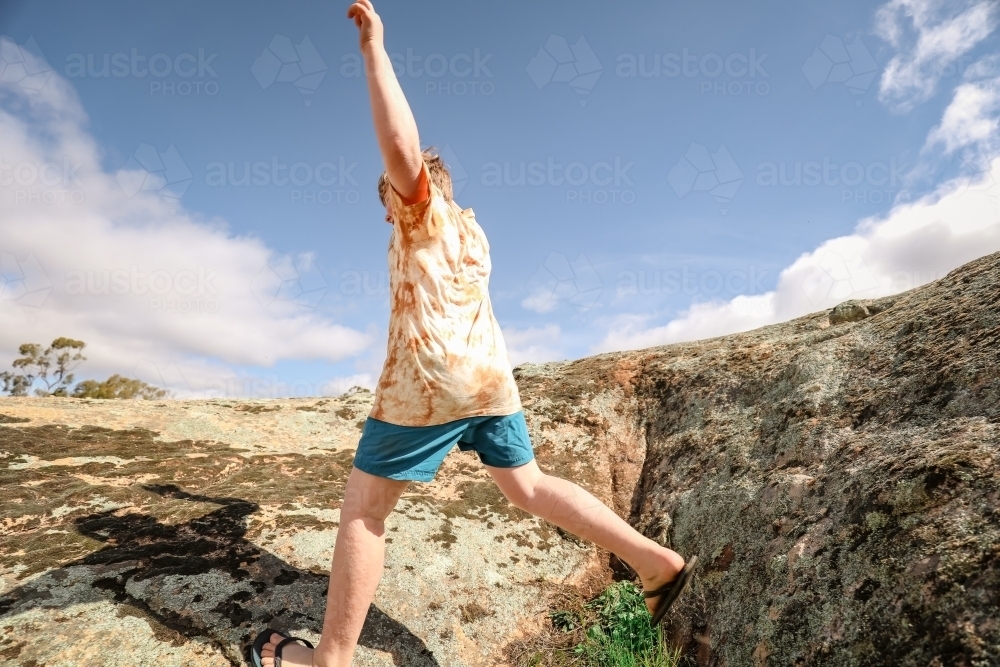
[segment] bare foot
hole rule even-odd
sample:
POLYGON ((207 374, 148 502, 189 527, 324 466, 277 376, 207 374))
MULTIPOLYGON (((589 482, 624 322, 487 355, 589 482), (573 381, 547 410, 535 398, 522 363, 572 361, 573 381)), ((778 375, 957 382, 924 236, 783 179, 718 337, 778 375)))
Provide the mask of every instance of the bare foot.
MULTIPOLYGON (((643 591, 650 591, 655 590, 669 583, 675 579, 684 567, 685 561, 678 553, 663 547, 661 554, 661 559, 658 568, 648 573, 639 573, 643 591)), ((645 601, 651 616, 662 601, 662 597, 646 598, 645 601)))
MULTIPOLYGON (((291 642, 282 647, 281 654, 282 667, 313 667, 313 650, 297 642, 291 642)), ((285 637, 275 632, 261 650, 262 663, 264 667, 274 667, 275 648, 285 637)))

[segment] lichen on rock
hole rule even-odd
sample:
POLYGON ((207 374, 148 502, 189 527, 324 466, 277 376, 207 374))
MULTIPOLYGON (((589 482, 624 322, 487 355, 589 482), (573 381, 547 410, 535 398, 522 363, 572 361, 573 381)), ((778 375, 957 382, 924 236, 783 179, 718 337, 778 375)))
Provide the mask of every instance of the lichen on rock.
MULTIPOLYGON (((970 263, 936 282, 896 296, 852 302, 781 324, 708 340, 515 368, 515 374, 540 468, 583 485, 651 539, 702 561, 692 586, 664 621, 671 641, 684 649, 688 663, 710 666, 777 665, 1000 665, 1000 626, 996 615, 1000 570, 1000 253, 970 263)), ((0 397, 0 659, 12 666, 87 662, 95 638, 128 646, 136 664, 243 664, 247 644, 265 623, 317 640, 342 495, 371 393, 358 389, 337 398, 132 402, 0 397)), ((613 579, 633 576, 623 562, 505 503, 473 453, 453 451, 432 485, 412 484, 388 520, 386 568, 362 635, 358 665, 515 665, 552 630, 549 613, 566 599, 586 599, 613 579)))

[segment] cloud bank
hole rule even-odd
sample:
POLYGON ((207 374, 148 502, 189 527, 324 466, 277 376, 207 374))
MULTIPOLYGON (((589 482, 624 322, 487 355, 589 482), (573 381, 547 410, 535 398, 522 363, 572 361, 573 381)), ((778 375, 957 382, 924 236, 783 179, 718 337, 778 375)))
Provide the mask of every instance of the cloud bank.
POLYGON ((962 175, 940 184, 934 191, 912 202, 898 202, 885 216, 862 219, 852 235, 831 239, 803 255, 781 272, 775 289, 762 295, 737 297, 725 302, 696 303, 667 324, 655 325, 651 314, 620 315, 591 352, 635 349, 744 331, 829 308, 847 299, 880 297, 904 291, 944 276, 949 271, 980 256, 1000 250, 1000 152, 997 143, 998 114, 1000 110, 1000 77, 963 83, 957 87, 940 123, 930 130, 924 149, 925 161, 939 163, 949 160, 961 162, 962 175))
POLYGON ((899 111, 907 111, 930 98, 934 93, 942 77, 961 73, 964 69, 962 57, 983 41, 997 26, 1000 9, 993 0, 892 0, 879 8, 876 14, 876 33, 897 51, 885 68, 880 83, 879 97, 882 102, 899 111))
MULTIPOLYGON (((4 37, 0 49, 19 58, 0 79, 0 274, 0 350, 6 351, 0 365, 7 366, 21 342, 47 343, 61 335, 86 341, 84 376, 102 378, 117 372, 173 389, 176 395, 285 395, 297 382, 276 380, 253 370, 242 374, 233 368, 267 369, 278 363, 313 360, 335 362, 358 355, 371 346, 373 335, 336 324, 317 312, 306 278, 312 267, 312 256, 289 257, 279 254, 255 237, 232 234, 223 220, 199 220, 179 204, 186 169, 172 161, 171 147, 141 146, 126 166, 112 173, 102 169, 100 150, 87 130, 87 118, 72 87, 27 46, 19 46, 4 37)), ((298 390, 307 393, 339 393, 353 384, 372 384, 368 373, 316 383, 302 382, 298 390)))

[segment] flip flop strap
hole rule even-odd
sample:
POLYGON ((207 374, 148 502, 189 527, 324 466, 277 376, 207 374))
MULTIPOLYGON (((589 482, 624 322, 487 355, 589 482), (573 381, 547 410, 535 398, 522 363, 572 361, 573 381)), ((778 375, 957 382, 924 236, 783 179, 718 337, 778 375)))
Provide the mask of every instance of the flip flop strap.
POLYGON ((677 581, 676 579, 669 583, 658 589, 651 591, 643 591, 644 598, 648 598, 657 597, 661 596, 667 593, 674 588, 677 581))
POLYGON ((308 648, 312 649, 315 647, 307 640, 296 637, 287 637, 276 645, 274 657, 274 667, 281 667, 282 657, 282 650, 285 645, 294 642, 300 642, 306 645, 308 648))

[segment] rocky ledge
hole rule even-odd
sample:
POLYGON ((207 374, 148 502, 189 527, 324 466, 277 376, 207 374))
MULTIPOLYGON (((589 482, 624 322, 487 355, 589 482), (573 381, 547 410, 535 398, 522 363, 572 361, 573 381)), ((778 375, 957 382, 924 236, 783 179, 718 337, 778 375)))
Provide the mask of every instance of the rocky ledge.
MULTIPOLYGON (((703 561, 693 585, 667 621, 668 633, 692 665, 888 665, 1000 665, 1000 473, 1000 253, 969 263, 938 282, 886 299, 851 302, 779 325, 721 338, 514 369, 541 468, 586 486, 651 538, 703 561)), ((0 406, 0 658, 13 665, 101 664, 239 665, 256 630, 266 622, 314 639, 320 627, 339 501, 371 395, 361 390, 338 398, 135 402, 2 398, 0 406)), ((628 571, 613 558, 507 505, 472 455, 455 450, 433 484, 412 484, 387 524, 390 533, 385 574, 362 637, 357 665, 515 665, 534 642, 552 631, 547 613, 569 590, 585 596, 628 571)))

